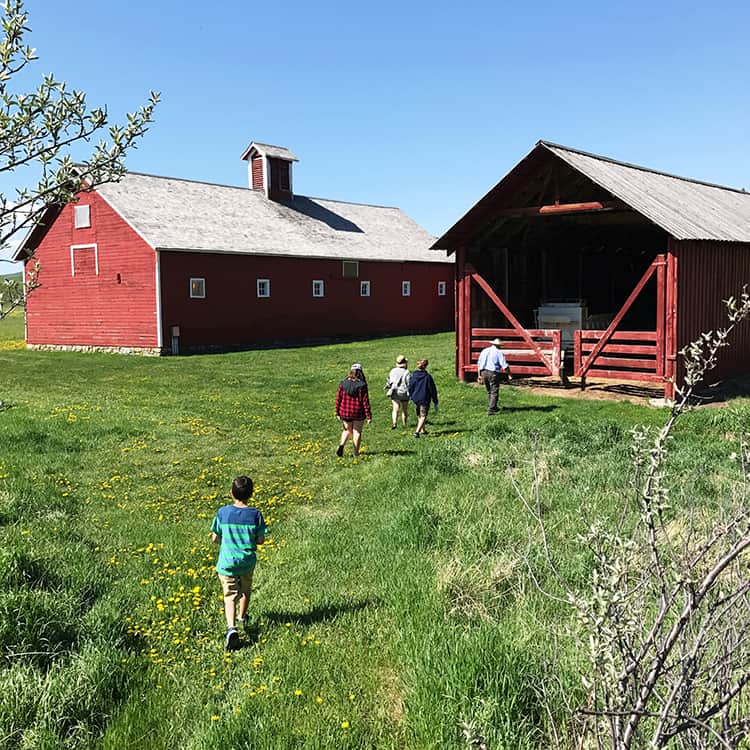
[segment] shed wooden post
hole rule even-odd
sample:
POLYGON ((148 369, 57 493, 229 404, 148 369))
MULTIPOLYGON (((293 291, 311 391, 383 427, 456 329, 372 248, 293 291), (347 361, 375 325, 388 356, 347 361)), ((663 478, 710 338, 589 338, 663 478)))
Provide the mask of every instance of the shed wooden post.
POLYGON ((464 269, 465 253, 465 249, 461 247, 456 250, 456 294, 455 307, 456 357, 455 363, 456 369, 456 375, 461 381, 465 380, 465 375, 463 367, 465 354, 464 351, 465 346, 464 325, 464 306, 465 286, 466 282, 464 269))
POLYGON ((673 242, 670 239, 667 256, 666 285, 666 309, 665 334, 666 338, 665 355, 665 379, 664 396, 666 400, 674 400, 675 394, 675 383, 677 376, 677 292, 678 268, 678 261, 673 242))
POLYGON ((657 269, 656 280, 656 369, 656 375, 663 378, 665 375, 665 350, 666 346, 665 329, 666 307, 666 267, 667 263, 666 256, 662 255, 657 269))

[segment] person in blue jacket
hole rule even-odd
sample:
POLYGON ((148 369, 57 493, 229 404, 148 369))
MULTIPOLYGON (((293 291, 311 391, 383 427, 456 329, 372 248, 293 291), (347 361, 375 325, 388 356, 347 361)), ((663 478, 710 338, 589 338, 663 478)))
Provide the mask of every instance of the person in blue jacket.
POLYGON ((416 369, 412 374, 409 385, 410 399, 415 405, 418 420, 414 436, 416 438, 428 434, 424 428, 430 408, 430 402, 434 403, 435 414, 438 410, 438 394, 436 385, 432 377, 426 370, 429 363, 425 357, 417 362, 416 369))

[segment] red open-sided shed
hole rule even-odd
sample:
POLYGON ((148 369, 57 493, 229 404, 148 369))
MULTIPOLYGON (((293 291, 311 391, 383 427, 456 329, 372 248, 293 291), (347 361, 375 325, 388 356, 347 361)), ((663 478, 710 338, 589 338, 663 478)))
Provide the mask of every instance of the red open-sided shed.
MULTIPOLYGON (((587 376, 663 384, 666 398, 672 398, 680 375, 679 351, 705 331, 726 325, 724 300, 739 293, 750 277, 750 193, 679 177, 542 141, 432 246, 456 254, 456 372, 462 379, 475 372, 478 353, 495 336, 501 337, 515 374, 560 376, 565 370, 585 383, 587 376)), ((750 371, 750 326, 744 324, 735 331, 731 345, 711 375, 713 381, 750 371)))

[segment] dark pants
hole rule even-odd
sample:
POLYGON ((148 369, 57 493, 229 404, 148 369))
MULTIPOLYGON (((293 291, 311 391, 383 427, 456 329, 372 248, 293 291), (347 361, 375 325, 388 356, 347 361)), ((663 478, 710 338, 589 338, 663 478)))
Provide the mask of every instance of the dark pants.
POLYGON ((500 380, 500 373, 495 371, 483 370, 482 369, 481 374, 488 396, 488 414, 495 414, 498 410, 497 406, 500 380))

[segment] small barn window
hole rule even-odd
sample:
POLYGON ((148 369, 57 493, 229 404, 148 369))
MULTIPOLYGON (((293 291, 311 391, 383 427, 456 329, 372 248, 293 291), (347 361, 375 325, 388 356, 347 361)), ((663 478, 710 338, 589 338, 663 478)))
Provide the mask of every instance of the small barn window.
POLYGON ((206 297, 205 278, 190 278, 190 298, 199 299, 203 299, 206 297))
POLYGON ((411 296, 411 282, 409 281, 402 281, 402 296, 407 297, 411 296))
POLYGON ((439 281, 438 284, 437 290, 438 296, 446 296, 447 290, 447 283, 444 281, 439 281))
POLYGON ((260 278, 256 280, 256 290, 258 298, 270 298, 270 279, 262 279, 260 278))
POLYGON ((324 280, 313 280, 312 285, 312 296, 315 297, 320 298, 324 297, 325 289, 324 280))
POLYGON ((359 272, 358 261, 342 261, 342 274, 343 278, 358 278, 359 272))
POLYGON ((90 205, 76 205, 74 208, 74 228, 87 228, 91 226, 90 213, 90 205))
POLYGON ((87 244, 85 245, 71 245, 70 249, 71 255, 71 276, 80 276, 99 275, 98 256, 98 248, 97 244, 87 244))
POLYGON ((360 282, 360 296, 365 297, 369 297, 371 289, 370 280, 364 280, 360 282))

